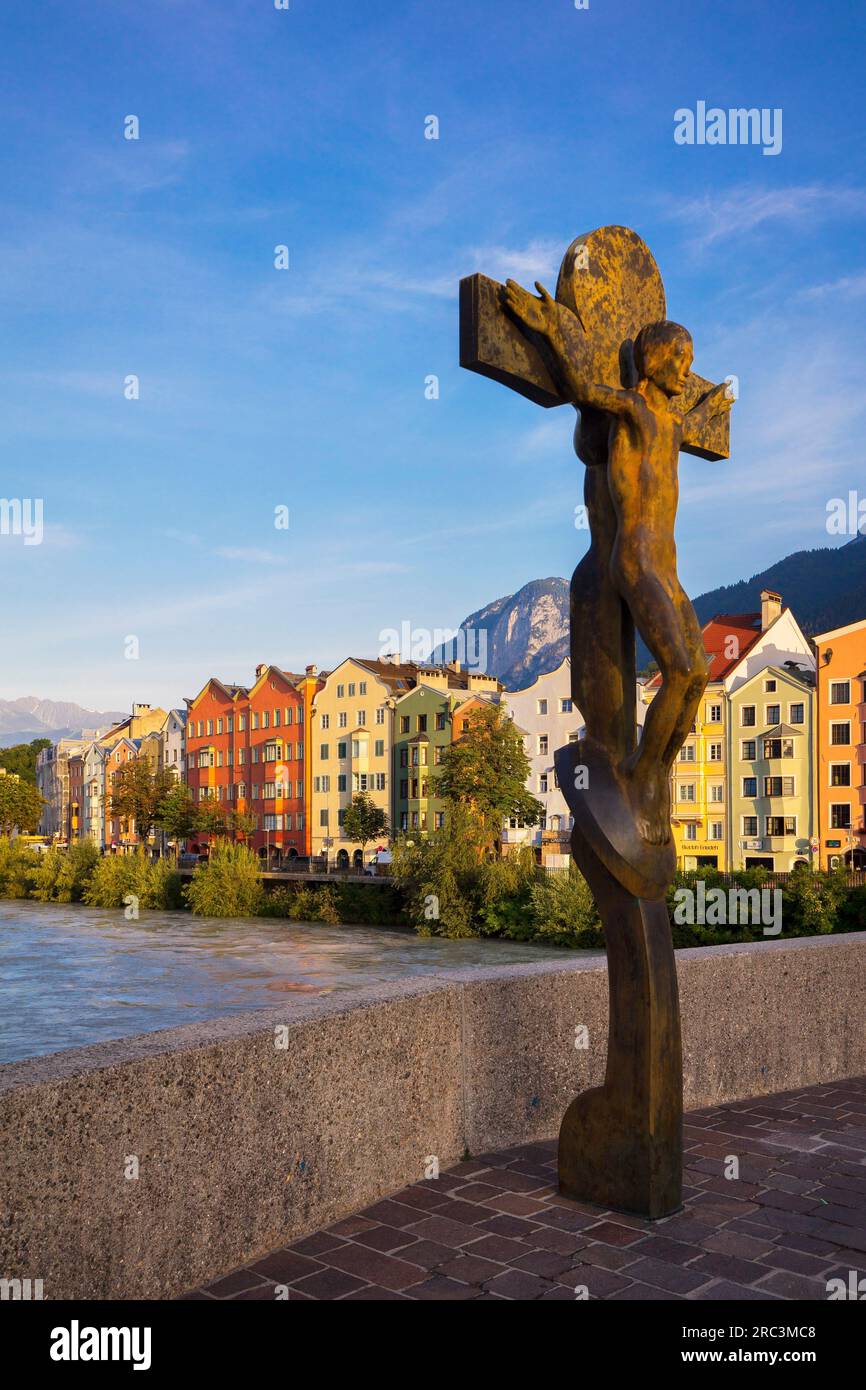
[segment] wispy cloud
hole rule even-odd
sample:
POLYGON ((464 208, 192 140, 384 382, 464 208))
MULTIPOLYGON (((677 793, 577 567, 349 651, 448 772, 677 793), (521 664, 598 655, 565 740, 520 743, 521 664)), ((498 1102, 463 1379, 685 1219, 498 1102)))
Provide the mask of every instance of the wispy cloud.
POLYGON ((704 248, 720 240, 745 235, 768 223, 779 221, 799 224, 824 222, 840 215, 860 217, 866 213, 866 191, 857 188, 833 186, 816 183, 772 189, 743 185, 723 193, 713 190, 699 196, 668 203, 668 217, 689 226, 692 246, 704 248))
POLYGON ((845 276, 836 280, 805 288, 800 291, 799 297, 806 299, 825 299, 832 296, 841 295, 847 297, 859 297, 866 294, 866 271, 850 276, 845 276))

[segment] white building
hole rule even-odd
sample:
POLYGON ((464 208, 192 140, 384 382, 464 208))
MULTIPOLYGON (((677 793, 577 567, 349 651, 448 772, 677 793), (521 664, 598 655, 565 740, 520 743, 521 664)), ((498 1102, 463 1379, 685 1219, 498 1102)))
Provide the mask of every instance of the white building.
POLYGON ((503 692, 501 700, 522 735, 530 765, 527 788, 544 806, 544 813, 538 826, 525 827, 512 820, 503 830, 503 846, 531 844, 543 863, 553 855, 568 855, 570 851, 571 815, 557 781, 554 766, 554 754, 558 748, 580 736, 583 724, 582 716, 572 702, 570 658, 565 658, 556 670, 539 676, 528 688, 513 692, 503 692))

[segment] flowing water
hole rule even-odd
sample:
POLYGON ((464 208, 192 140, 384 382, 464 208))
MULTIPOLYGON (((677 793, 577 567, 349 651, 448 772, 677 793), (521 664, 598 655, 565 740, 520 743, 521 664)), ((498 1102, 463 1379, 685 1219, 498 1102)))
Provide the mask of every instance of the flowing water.
POLYGON ((556 948, 486 940, 421 939, 412 932, 369 927, 336 927, 259 918, 237 919, 197 918, 186 912, 144 912, 137 921, 126 921, 122 911, 0 900, 0 1063, 277 1004, 290 998, 357 989, 372 984, 474 965, 494 966, 564 957, 556 948))

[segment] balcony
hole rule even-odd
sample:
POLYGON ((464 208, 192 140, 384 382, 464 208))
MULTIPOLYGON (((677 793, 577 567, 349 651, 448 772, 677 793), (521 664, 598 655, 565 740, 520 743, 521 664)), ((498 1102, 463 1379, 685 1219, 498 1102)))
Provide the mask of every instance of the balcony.
POLYGON ((856 751, 856 761, 861 765, 866 764, 866 743, 857 744, 856 751))

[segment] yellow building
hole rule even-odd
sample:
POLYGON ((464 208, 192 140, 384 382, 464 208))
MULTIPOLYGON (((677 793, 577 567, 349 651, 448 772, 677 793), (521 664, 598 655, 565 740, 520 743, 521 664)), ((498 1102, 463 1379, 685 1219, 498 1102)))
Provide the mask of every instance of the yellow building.
MULTIPOLYGON (((348 658, 327 675, 313 700, 311 741, 308 753, 311 765, 312 789, 309 805, 311 855, 325 856, 340 869, 361 863, 361 845, 347 838, 342 821, 355 793, 364 792, 385 812, 390 827, 392 808, 392 730, 394 701, 415 685, 417 668, 414 664, 348 658)), ((368 858, 379 842, 367 846, 368 858)))
MULTIPOLYGON (((723 681, 712 681, 707 687, 690 732, 672 769, 671 780, 672 829, 675 842, 678 868, 691 869, 706 866, 724 870, 728 868, 727 833, 728 799, 726 713, 727 706, 723 681)), ((649 705, 659 687, 645 687, 642 699, 649 705)))

